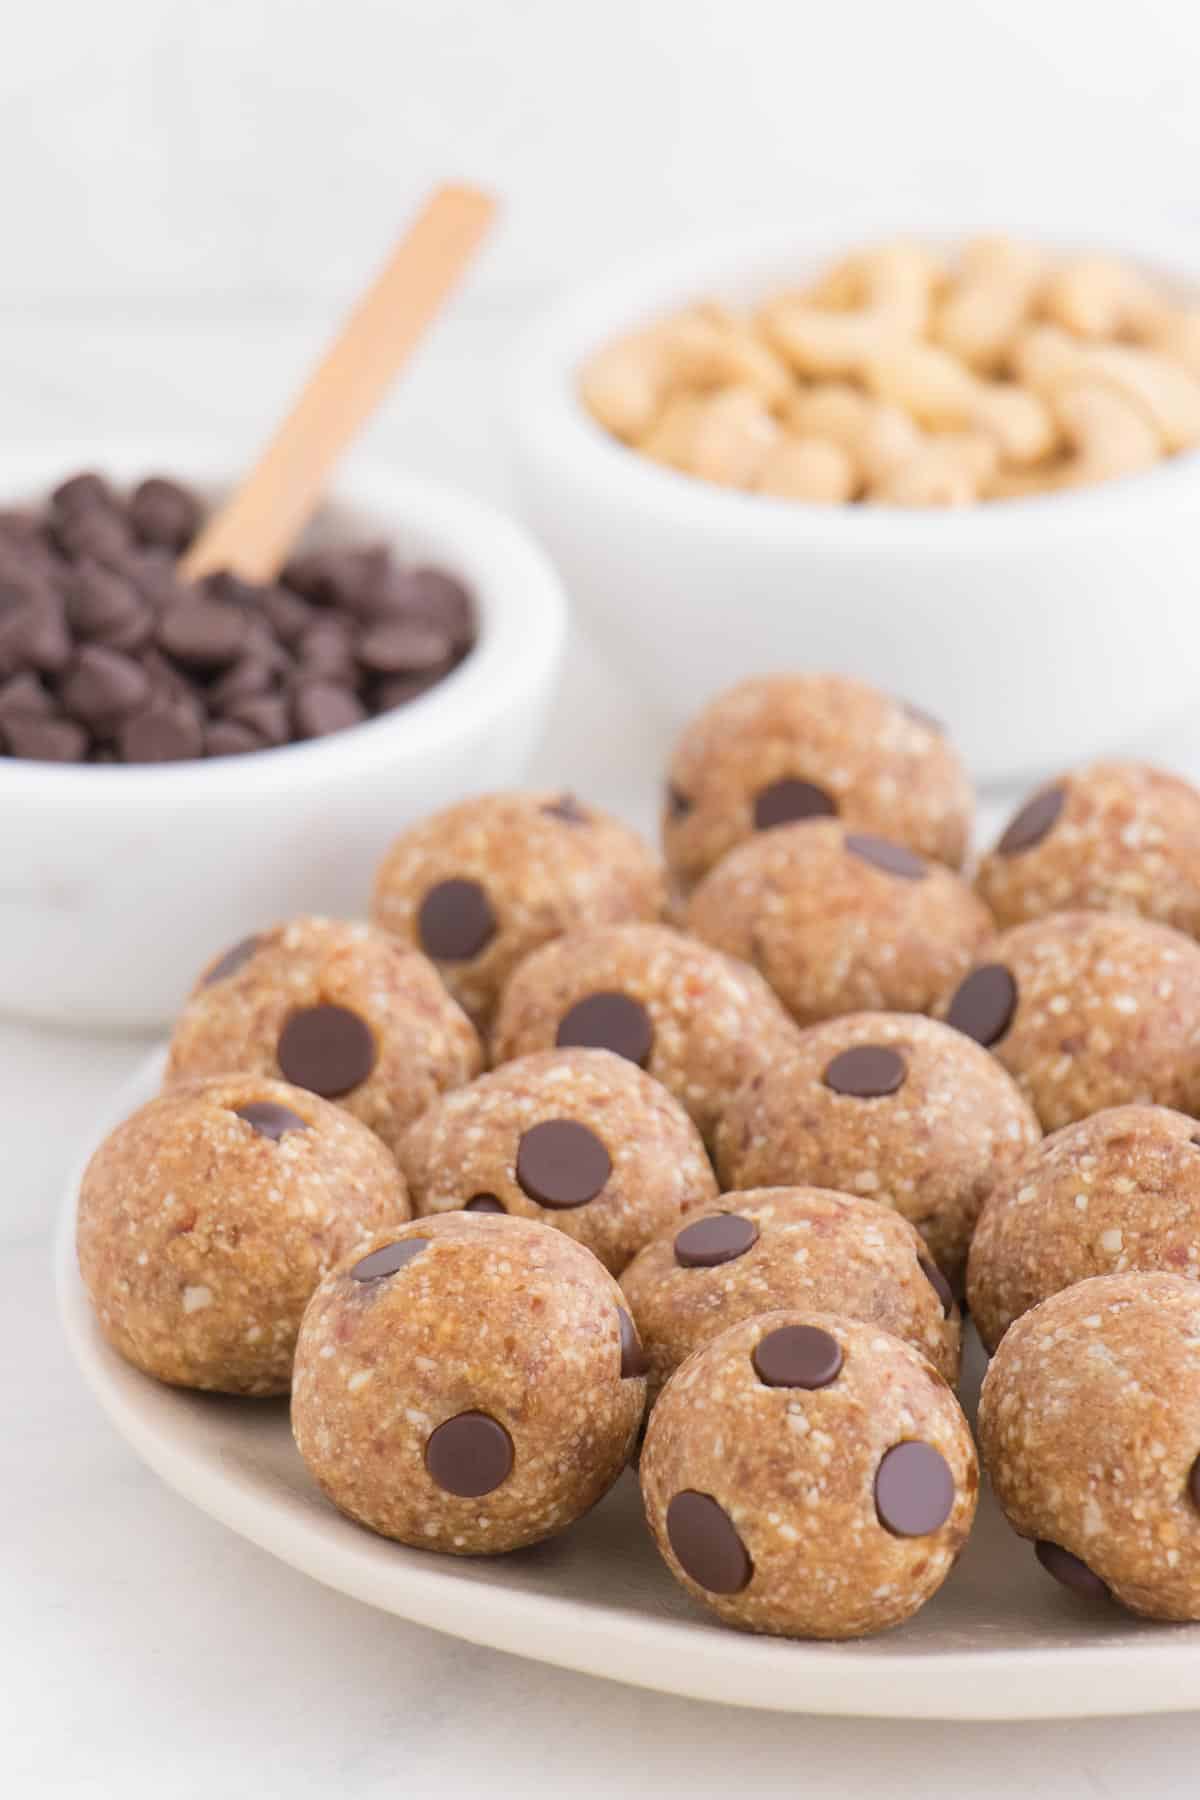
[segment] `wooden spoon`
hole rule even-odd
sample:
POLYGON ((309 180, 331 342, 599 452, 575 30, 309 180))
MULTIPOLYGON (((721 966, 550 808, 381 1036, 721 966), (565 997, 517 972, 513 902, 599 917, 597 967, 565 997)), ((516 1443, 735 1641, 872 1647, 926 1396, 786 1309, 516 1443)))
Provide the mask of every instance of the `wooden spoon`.
POLYGON ((394 251, 385 268, 357 304, 250 473, 203 530, 180 563, 182 575, 193 581, 217 570, 229 570, 250 582, 272 581, 315 510, 333 466, 374 409, 471 260, 494 214, 495 202, 471 186, 450 184, 437 187, 394 251))

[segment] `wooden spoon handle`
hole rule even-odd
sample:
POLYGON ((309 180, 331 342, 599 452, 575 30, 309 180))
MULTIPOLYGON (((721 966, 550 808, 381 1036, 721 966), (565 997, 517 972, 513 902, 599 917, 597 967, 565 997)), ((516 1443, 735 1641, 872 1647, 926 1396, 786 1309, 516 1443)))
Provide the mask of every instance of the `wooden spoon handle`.
POLYGON ((475 188, 451 184, 436 189, 369 290, 359 301, 250 473, 201 533, 181 562, 182 575, 192 580, 225 568, 249 581, 268 582, 275 577, 318 504, 331 468, 375 407, 471 259, 493 216, 495 201, 475 188))

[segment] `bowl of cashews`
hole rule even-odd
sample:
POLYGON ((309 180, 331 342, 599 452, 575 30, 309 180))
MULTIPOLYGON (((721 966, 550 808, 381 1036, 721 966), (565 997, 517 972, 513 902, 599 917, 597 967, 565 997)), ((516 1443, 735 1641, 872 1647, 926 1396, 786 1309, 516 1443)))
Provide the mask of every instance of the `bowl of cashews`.
POLYGON ((904 693, 947 721, 982 781, 1005 782, 1136 740, 1191 702, 1200 668, 1200 617, 1191 565, 1200 545, 1200 278, 1178 245, 1080 243, 1007 234, 865 238, 849 248, 795 226, 655 254, 569 298, 529 334, 516 363, 512 416, 522 500, 595 635, 673 724, 739 676, 774 667, 834 668, 904 693))

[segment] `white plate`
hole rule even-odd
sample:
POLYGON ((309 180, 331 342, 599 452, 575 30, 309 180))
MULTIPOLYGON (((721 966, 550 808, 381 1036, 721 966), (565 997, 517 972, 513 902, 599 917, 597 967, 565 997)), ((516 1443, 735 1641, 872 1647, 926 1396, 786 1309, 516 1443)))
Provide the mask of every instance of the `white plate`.
MULTIPOLYGON (((93 1321, 73 1255, 77 1177, 64 1198, 57 1252, 59 1301, 67 1336, 84 1375, 118 1431, 164 1480, 201 1509, 292 1566, 365 1603, 468 1640, 591 1674, 710 1701, 804 1713, 959 1719, 1062 1717, 1188 1710, 1200 1704, 1200 1627, 1152 1627, 1114 1609, 1087 1607, 1048 1580, 985 1493, 969 1547, 944 1588, 912 1623, 876 1639, 836 1645, 757 1638, 723 1628, 690 1602, 662 1566, 643 1526, 634 1477, 627 1473, 601 1505, 559 1540, 501 1559, 452 1559, 391 1544, 344 1519, 318 1493, 293 1446, 285 1403, 227 1400, 169 1389, 139 1374, 108 1349, 93 1321)), ((114 1123, 158 1088, 161 1053, 121 1093, 106 1124, 114 1123)))

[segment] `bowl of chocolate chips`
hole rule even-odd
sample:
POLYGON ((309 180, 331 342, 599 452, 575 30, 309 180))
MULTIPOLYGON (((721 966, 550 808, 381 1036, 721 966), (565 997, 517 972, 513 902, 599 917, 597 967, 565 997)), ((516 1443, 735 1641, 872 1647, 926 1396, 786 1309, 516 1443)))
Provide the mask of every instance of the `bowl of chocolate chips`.
POLYGON ((265 924, 296 911, 359 912, 380 847, 406 821, 487 781, 501 786, 519 778, 549 703, 562 647, 566 610, 558 579, 537 547, 513 524, 476 499, 404 475, 348 463, 321 514, 273 584, 253 586, 222 570, 195 583, 184 580, 178 563, 230 480, 227 462, 191 452, 159 459, 110 450, 0 459, 0 631, 0 808, 8 848, 0 878, 5 953, 0 958, 0 1009, 81 1026, 152 1027, 172 1013, 196 967, 258 919, 265 924))

